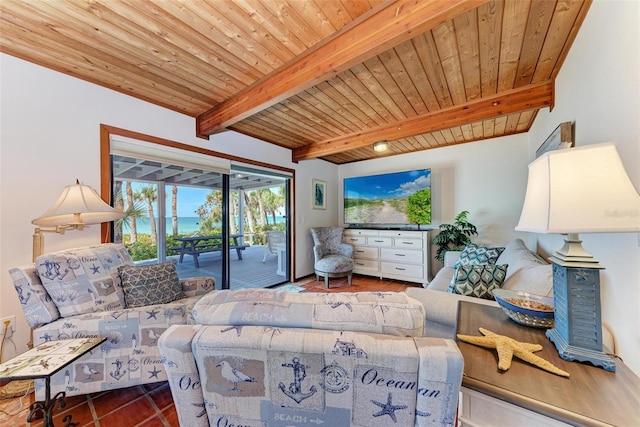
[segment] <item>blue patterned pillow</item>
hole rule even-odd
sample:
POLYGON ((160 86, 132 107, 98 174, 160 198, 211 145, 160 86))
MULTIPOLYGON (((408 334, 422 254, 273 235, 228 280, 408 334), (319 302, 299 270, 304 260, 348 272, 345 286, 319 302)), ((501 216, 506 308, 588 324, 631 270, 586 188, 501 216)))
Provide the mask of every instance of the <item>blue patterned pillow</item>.
POLYGON ((457 268, 461 266, 491 264, 495 264, 498 258, 505 248, 503 247, 485 247, 470 243, 465 248, 460 255, 458 261, 453 265, 457 268))
POLYGON ((497 288, 501 288, 505 279, 508 265, 504 264, 500 265, 479 265, 461 266, 456 269, 449 292, 451 293, 474 297, 491 300, 493 300, 493 290, 497 288))
POLYGON ((121 279, 127 308, 142 307, 157 304, 165 304, 180 299, 184 297, 181 284, 176 271, 176 260, 164 263, 142 266, 123 266, 118 269, 121 279))

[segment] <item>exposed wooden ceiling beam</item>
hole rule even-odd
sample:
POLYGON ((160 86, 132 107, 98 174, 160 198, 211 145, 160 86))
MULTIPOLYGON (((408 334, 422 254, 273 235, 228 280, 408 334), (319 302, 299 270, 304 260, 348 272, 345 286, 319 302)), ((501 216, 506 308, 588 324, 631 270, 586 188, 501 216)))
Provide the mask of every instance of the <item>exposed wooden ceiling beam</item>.
POLYGON ((479 99, 460 105, 437 111, 420 115, 410 119, 392 123, 365 131, 311 144, 294 149, 292 153, 293 162, 315 158, 368 146, 377 141, 384 140, 394 140, 449 128, 513 113, 546 107, 552 107, 554 86, 552 81, 547 81, 542 83, 526 86, 496 95, 479 99))
POLYGON ((215 106, 196 119, 196 135, 205 138, 212 134, 223 130, 231 125, 340 73, 413 37, 447 21, 486 2, 486 0, 388 0, 341 30, 328 40, 306 51, 301 55, 227 100, 215 106))

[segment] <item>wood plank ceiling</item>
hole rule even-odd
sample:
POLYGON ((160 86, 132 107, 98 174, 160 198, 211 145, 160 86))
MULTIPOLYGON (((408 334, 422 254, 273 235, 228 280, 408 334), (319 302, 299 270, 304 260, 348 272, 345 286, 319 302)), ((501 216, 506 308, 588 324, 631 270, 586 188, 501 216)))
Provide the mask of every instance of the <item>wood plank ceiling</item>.
POLYGON ((227 128, 292 150, 293 161, 318 158, 339 164, 469 142, 528 131, 539 109, 553 106, 554 80, 592 1, 552 0, 43 0, 1 0, 0 5, 0 51, 70 75, 194 117, 196 134, 204 138, 227 128), (371 143, 388 139, 389 151, 376 154, 371 143))

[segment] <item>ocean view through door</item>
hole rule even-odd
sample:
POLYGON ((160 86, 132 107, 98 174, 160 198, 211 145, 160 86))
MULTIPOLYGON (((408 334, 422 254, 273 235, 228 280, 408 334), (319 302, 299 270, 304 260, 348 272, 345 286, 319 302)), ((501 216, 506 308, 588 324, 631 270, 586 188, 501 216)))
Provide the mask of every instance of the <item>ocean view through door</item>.
POLYGON ((215 276, 217 289, 236 289, 274 286, 289 280, 289 177, 280 173, 243 165, 230 165, 229 174, 207 169, 198 164, 192 167, 153 160, 112 154, 113 177, 112 181, 116 207, 126 212, 126 217, 114 224, 114 241, 123 243, 137 264, 150 264, 175 260, 179 278, 215 276))

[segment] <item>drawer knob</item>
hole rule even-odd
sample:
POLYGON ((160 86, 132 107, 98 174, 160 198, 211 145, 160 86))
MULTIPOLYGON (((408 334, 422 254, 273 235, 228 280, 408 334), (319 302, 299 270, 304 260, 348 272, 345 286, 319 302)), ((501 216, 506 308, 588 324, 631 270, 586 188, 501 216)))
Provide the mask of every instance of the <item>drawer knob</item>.
POLYGON ((399 257, 403 257, 407 255, 403 254, 400 254, 396 253, 395 255, 399 257))

